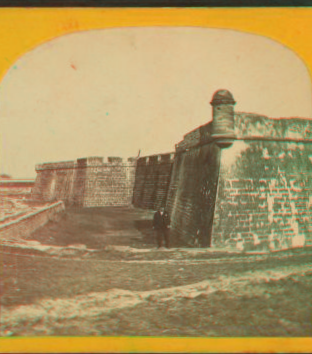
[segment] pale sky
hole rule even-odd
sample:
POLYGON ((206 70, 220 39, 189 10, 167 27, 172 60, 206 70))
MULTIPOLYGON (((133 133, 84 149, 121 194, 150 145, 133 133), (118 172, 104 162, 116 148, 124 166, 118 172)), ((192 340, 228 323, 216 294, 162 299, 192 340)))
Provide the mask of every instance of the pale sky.
POLYGON ((74 160, 81 157, 94 156, 118 156, 125 157, 135 156, 141 148, 141 156, 174 151, 174 145, 183 139, 184 134, 211 120, 211 107, 209 103, 214 92, 219 89, 229 89, 237 102, 236 111, 252 112, 267 115, 274 118, 296 116, 310 118, 312 114, 310 77, 304 63, 291 51, 280 44, 264 37, 227 30, 192 28, 129 28, 86 31, 60 37, 44 44, 21 57, 9 71, 0 84, 1 164, 1 173, 7 173, 16 178, 31 178, 36 176, 34 164, 46 162, 74 160))

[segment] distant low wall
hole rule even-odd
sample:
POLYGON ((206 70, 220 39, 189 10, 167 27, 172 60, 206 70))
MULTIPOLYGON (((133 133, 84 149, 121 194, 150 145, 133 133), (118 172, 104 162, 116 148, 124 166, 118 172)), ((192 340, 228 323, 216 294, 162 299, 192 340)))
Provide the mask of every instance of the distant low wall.
POLYGON ((65 209, 64 205, 65 204, 61 201, 55 203, 32 213, 30 213, 10 222, 0 225, 0 239, 23 238, 28 237, 29 235, 40 227, 46 224, 49 220, 53 220, 57 218, 57 214, 61 212, 65 209))
POLYGON ((2 179, 4 180, 0 180, 0 193, 6 195, 21 196, 19 197, 27 196, 31 191, 34 186, 35 182, 35 180, 20 180, 6 179, 8 180, 2 179))
POLYGON ((165 154, 142 157, 137 160, 137 164, 135 177, 135 181, 133 193, 133 204, 137 207, 155 210, 165 206, 170 182, 172 169, 174 158, 174 153, 165 154))

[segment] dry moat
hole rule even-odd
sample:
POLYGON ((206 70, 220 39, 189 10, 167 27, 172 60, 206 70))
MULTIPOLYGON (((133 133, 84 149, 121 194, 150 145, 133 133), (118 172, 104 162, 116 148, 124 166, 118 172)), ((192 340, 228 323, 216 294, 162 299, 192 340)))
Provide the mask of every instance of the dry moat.
POLYGON ((312 266, 310 247, 267 253, 244 253, 222 249, 212 251, 208 248, 172 248, 168 250, 157 250, 151 225, 152 211, 132 208, 108 208, 72 209, 65 210, 58 222, 51 221, 28 237, 17 242, 4 241, 1 248, 2 275, 1 280, 1 336, 86 335, 167 336, 312 336, 311 316, 312 266))

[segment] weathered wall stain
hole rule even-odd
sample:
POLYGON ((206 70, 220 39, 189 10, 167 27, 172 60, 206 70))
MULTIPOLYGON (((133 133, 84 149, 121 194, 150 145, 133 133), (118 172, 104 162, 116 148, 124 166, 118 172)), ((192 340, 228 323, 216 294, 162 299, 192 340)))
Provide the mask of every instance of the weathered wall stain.
POLYGON ((311 244, 312 239, 311 234, 312 229, 310 200, 312 187, 311 182, 312 170, 308 155, 311 154, 312 146, 308 144, 289 142, 247 141, 249 142, 235 141, 233 145, 241 145, 242 149, 240 153, 233 154, 231 163, 221 164, 219 184, 218 199, 216 206, 214 225, 214 241, 216 245, 231 244, 237 243, 237 238, 240 234, 245 249, 281 249, 311 244))
POLYGON ((169 193, 167 203, 168 209, 171 215, 172 223, 172 231, 179 244, 185 244, 191 246, 209 246, 210 244, 215 201, 220 159, 220 155, 217 147, 210 144, 199 148, 198 147, 176 155, 169 193))

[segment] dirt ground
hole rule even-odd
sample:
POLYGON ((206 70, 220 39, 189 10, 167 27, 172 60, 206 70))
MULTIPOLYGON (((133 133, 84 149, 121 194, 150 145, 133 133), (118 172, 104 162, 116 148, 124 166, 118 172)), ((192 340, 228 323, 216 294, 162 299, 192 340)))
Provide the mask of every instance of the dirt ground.
POLYGON ((152 212, 133 208, 95 208, 80 210, 67 210, 59 223, 52 222, 37 231, 23 243, 3 243, 0 252, 1 279, 0 283, 1 301, 0 334, 4 336, 46 335, 175 336, 312 336, 311 300, 312 286, 312 249, 298 249, 268 254, 248 254, 224 251, 213 252, 209 249, 183 249, 157 250, 152 229, 152 212))
POLYGON ((66 211, 61 220, 57 223, 51 222, 31 235, 31 239, 39 241, 45 244, 66 246, 73 244, 84 244, 89 248, 102 249, 108 245, 131 246, 131 247, 142 248, 156 247, 155 239, 153 234, 152 225, 153 212, 148 210, 120 207, 108 207, 104 208, 97 208, 75 209, 66 211))

